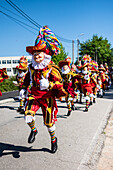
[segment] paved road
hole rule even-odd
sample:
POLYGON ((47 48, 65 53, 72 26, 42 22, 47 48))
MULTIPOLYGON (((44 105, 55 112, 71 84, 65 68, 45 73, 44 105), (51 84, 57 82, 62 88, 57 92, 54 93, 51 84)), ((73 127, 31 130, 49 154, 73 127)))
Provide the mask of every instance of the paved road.
POLYGON ((110 89, 103 98, 98 98, 96 104, 90 107, 88 112, 83 112, 84 108, 85 108, 85 104, 77 104, 78 111, 73 111, 71 116, 69 117, 66 116, 67 111, 66 104, 58 101, 58 106, 59 110, 58 115, 58 120, 56 124, 56 135, 58 138, 58 151, 54 154, 50 154, 50 138, 46 128, 43 124, 43 122, 41 110, 38 111, 36 115, 36 125, 39 131, 35 142, 31 145, 27 143, 27 139, 29 135, 30 131, 29 127, 26 124, 24 120, 24 116, 15 111, 19 104, 17 101, 7 102, 9 103, 4 103, 0 105, 0 170, 14 170, 12 169, 19 170, 46 170, 50 169, 55 170, 84 170, 88 169, 88 162, 94 149, 96 141, 107 121, 108 116, 113 104, 113 89, 110 89))
POLYGON ((19 95, 19 91, 17 90, 9 92, 3 92, 1 97, 0 95, 0 100, 8 99, 13 98, 19 95))

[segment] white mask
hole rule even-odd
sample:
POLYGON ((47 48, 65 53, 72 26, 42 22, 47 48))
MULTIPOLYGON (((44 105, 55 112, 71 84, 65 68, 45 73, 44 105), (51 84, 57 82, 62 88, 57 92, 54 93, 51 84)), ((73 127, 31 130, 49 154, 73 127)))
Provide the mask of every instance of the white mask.
POLYGON ((87 74, 89 72, 86 70, 82 70, 83 75, 84 74, 87 74))

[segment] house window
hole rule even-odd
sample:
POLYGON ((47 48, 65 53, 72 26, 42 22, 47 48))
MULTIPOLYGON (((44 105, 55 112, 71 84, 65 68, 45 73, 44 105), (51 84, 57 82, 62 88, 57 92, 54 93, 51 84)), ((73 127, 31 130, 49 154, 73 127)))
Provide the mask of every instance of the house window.
POLYGON ((2 64, 6 64, 6 60, 2 60, 2 64))
POLYGON ((17 74, 17 72, 18 72, 16 68, 13 68, 13 74, 17 74))
POLYGON ((11 60, 7 60, 7 64, 11 64, 11 60))
POLYGON ((1 65, 1 61, 0 59, 0 63, 1 65))
POLYGON ((7 72, 11 72, 11 68, 7 68, 7 72))
POLYGON ((13 64, 15 64, 19 63, 19 60, 13 60, 13 64))

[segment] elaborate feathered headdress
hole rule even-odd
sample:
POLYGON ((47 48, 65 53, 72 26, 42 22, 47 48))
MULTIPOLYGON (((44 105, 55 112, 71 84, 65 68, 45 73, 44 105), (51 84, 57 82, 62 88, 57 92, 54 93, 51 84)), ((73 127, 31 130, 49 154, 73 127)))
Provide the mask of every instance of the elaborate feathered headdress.
POLYGON ((33 54, 34 51, 43 51, 47 54, 52 55, 50 56, 55 55, 56 55, 60 53, 60 44, 54 33, 46 26, 45 26, 41 28, 39 32, 39 34, 36 39, 35 41, 35 45, 34 46, 30 46, 26 47, 26 51, 30 53, 31 54, 33 54))

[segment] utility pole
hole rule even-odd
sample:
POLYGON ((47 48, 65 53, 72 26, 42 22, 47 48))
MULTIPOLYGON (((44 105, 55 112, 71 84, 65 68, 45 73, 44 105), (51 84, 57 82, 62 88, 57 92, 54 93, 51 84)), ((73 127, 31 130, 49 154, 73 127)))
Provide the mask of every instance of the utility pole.
POLYGON ((72 62, 74 65, 74 40, 72 40, 72 62))
POLYGON ((79 63, 79 43, 80 43, 78 38, 77 41, 77 59, 79 63))
POLYGON ((95 59, 97 63, 97 49, 96 50, 96 58, 95 56, 96 59, 95 59))

